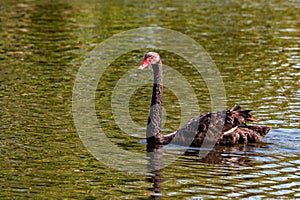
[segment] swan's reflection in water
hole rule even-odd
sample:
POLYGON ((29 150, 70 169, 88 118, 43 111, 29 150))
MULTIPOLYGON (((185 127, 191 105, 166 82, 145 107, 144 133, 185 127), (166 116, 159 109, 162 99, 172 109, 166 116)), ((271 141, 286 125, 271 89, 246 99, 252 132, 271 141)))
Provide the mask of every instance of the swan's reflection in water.
MULTIPOLYGON (((209 150, 208 154, 204 157, 201 156, 201 151, 208 151, 208 150, 202 150, 199 148, 190 148, 184 152, 180 159, 186 159, 188 163, 192 164, 193 161, 195 165, 195 162, 218 165, 233 166, 237 166, 252 167, 253 163, 249 156, 253 156, 255 154, 252 148, 262 148, 266 147, 266 144, 253 144, 253 146, 247 145, 242 145, 229 147, 223 146, 215 146, 214 149, 209 150)), ((164 166, 163 159, 165 152, 162 145, 147 145, 147 154, 149 161, 148 168, 150 172, 150 175, 147 180, 152 183, 153 188, 149 189, 152 191, 149 194, 152 198, 156 200, 161 198, 163 191, 162 184, 164 180, 163 175, 164 166)))
POLYGON ((153 182, 153 189, 151 195, 152 198, 156 200, 156 199, 160 199, 162 195, 162 188, 161 183, 163 182, 162 167, 162 155, 163 157, 162 145, 157 145, 147 144, 147 154, 149 159, 149 163, 148 168, 151 174, 151 175, 148 179, 152 184, 153 182))

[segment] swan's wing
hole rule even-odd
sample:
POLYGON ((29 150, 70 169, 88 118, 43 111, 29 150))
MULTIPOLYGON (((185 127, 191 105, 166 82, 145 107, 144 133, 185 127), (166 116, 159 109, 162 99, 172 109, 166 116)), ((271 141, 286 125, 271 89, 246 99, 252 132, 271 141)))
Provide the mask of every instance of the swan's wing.
POLYGON ((200 146, 204 140, 205 138, 209 140, 207 141, 217 142, 217 140, 220 136, 222 134, 226 111, 222 111, 224 112, 219 112, 213 113, 209 112, 201 115, 192 119, 186 124, 176 131, 170 134, 166 135, 165 136, 165 142, 168 143, 172 142, 171 143, 180 145, 185 146, 190 146, 192 143, 192 146, 200 146))

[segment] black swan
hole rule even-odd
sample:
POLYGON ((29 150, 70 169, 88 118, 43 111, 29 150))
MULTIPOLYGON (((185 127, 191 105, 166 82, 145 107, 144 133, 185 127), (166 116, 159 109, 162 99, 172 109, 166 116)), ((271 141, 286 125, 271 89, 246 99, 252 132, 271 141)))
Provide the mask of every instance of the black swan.
POLYGON ((160 144, 162 145, 172 143, 186 146, 199 147, 203 144, 204 140, 213 142, 218 145, 230 145, 239 144, 256 143, 261 142, 262 138, 269 132, 270 128, 269 126, 252 126, 246 125, 246 122, 258 121, 250 113, 251 110, 242 110, 240 106, 236 105, 229 110, 218 112, 208 112, 190 120, 188 123, 178 130, 167 135, 163 135, 161 130, 162 110, 163 83, 162 64, 159 54, 155 52, 147 52, 144 56, 142 64, 138 69, 141 70, 152 64, 154 76, 154 80, 150 111, 146 133, 147 140, 147 144, 160 144))

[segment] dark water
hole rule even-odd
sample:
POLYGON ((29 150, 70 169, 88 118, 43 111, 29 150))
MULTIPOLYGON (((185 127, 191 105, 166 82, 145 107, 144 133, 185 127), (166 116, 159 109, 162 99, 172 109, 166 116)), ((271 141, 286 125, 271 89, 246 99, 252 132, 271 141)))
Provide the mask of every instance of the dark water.
MULTIPOLYGON (((112 2, 100 1, 24 1, 1 1, 0 8, 0 137, 0 199, 149 199, 153 198, 172 199, 222 199, 235 198, 244 199, 277 198, 295 199, 300 198, 300 88, 299 1, 294 0, 288 1, 187 1, 183 2, 159 1, 116 1, 112 2), (112 35, 136 28, 149 26, 166 28, 181 32, 197 41, 211 56, 220 72, 226 89, 226 104, 228 108, 237 103, 248 109, 253 109, 253 114, 260 119, 259 124, 273 127, 263 144, 229 147, 214 147, 205 158, 200 156, 203 150, 191 150, 166 167, 151 173, 131 173, 118 170, 95 159, 83 144, 74 125, 72 109, 72 92, 77 73, 92 49, 112 35)), ((122 131, 119 126, 122 122, 115 120, 111 108, 111 97, 118 82, 128 71, 137 68, 145 51, 151 48, 133 50, 116 59, 103 74, 97 88, 95 106, 98 121, 106 135, 114 145, 123 150, 146 155, 146 145, 142 142, 144 129, 146 125, 152 84, 146 84, 135 91, 134 95, 130 96, 129 110, 132 120, 141 128, 134 130, 130 133, 122 131)), ((210 111, 211 104, 210 94, 203 78, 188 62, 167 50, 159 50, 164 63, 176 70, 186 78, 194 90, 198 100, 200 112, 210 111)), ((180 127, 181 103, 169 88, 164 89, 165 116, 164 123, 164 132, 170 132, 180 127)), ((160 154, 161 149, 157 149, 157 157, 148 160, 155 166, 161 165, 160 154)), ((179 149, 169 149, 171 154, 179 149)), ((145 70, 145 74, 151 74, 151 70, 145 70)), ((140 75, 136 71, 133 76, 140 75)), ((111 163, 119 162, 111 159, 111 163)))

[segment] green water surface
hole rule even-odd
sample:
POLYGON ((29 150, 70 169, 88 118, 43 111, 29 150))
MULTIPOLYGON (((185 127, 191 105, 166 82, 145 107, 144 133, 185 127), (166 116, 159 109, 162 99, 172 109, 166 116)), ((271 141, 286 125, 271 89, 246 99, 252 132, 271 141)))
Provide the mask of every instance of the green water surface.
MULTIPOLYGON (((299 13, 300 3, 296 0, 247 1, 243 0, 197 1, 125 1, 33 0, 3 0, 0 5, 0 199, 180 199, 274 198, 300 199, 300 136, 300 44, 299 13), (231 106, 238 103, 247 109, 254 109, 253 114, 260 119, 259 124, 272 126, 272 130, 262 145, 256 145, 238 147, 216 148, 205 158, 201 158, 194 152, 178 158, 174 163, 152 173, 127 173, 110 167, 93 157, 81 141, 74 125, 72 111, 72 92, 77 73, 90 51, 99 44, 113 35, 135 28, 152 26, 166 28, 180 32, 194 39, 207 51, 214 61, 221 74, 226 92, 226 105, 231 106)), ((126 133, 120 129, 111 109, 111 95, 119 79, 130 70, 139 67, 144 51, 157 49, 146 48, 132 51, 116 59, 106 70, 100 80, 97 88, 95 106, 98 121, 106 135, 118 148, 143 154, 146 150, 143 133, 146 126, 152 88, 151 84, 146 84, 141 87, 130 97, 129 108, 132 120, 142 128, 131 133, 126 133)), ((164 63, 181 73, 190 83, 196 94, 201 112, 207 112, 211 109, 209 92, 201 75, 185 60, 167 50, 158 50, 164 63)), ((164 88, 164 104, 167 115, 164 119, 164 132, 170 132, 179 128, 181 110, 179 101, 170 89, 164 88)), ((150 69, 144 73, 151 73, 150 69)))

